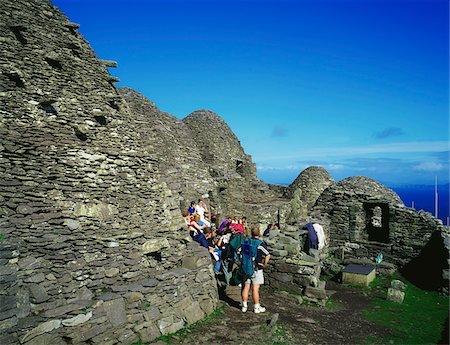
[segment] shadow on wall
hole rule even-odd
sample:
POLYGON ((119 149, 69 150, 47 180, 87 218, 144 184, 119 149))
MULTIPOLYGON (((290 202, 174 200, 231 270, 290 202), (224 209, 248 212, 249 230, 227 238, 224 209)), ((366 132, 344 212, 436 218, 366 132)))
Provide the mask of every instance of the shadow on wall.
POLYGON ((418 256, 413 259, 400 270, 401 274, 412 283, 418 287, 425 290, 437 290, 445 285, 442 276, 442 272, 447 264, 447 259, 446 250, 443 243, 441 235, 439 231, 435 231, 431 236, 428 242, 418 256))

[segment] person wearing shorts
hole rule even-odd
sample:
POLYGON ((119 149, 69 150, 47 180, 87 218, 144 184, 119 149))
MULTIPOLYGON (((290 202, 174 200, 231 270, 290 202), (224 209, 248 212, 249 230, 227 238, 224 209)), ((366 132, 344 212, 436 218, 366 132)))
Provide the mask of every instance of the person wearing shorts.
MULTIPOLYGON (((252 297, 254 304, 254 313, 262 313, 266 311, 266 308, 261 306, 260 303, 259 289, 262 284, 264 284, 264 277, 263 270, 267 265, 270 259, 270 254, 268 250, 267 246, 265 242, 261 242, 257 249, 257 255, 255 261, 255 271, 253 275, 248 279, 244 283, 242 290, 242 312, 246 312, 248 308, 248 299, 250 288, 252 288, 252 297)), ((252 239, 260 239, 260 231, 258 227, 254 227, 252 230, 252 239)))

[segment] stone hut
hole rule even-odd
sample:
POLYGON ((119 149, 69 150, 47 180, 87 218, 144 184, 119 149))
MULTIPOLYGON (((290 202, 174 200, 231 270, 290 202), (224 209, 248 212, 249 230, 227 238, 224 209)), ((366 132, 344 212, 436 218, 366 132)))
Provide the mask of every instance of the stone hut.
MULTIPOLYGON (((142 124, 146 131, 146 139, 152 143, 152 154, 159 163, 161 178, 167 185, 172 192, 174 196, 178 198, 180 206, 183 210, 188 208, 189 201, 196 200, 202 195, 208 193, 214 198, 217 184, 210 174, 209 169, 205 165, 194 136, 184 122, 173 116, 158 109, 155 104, 141 94, 129 88, 120 88, 119 93, 123 96, 131 110, 133 117, 142 124)), ((220 200, 215 199, 210 200, 220 208, 220 200)))
POLYGON ((285 217, 289 209, 289 201, 279 193, 271 189, 256 177, 256 167, 250 156, 245 153, 237 137, 221 117, 209 110, 198 110, 189 115, 182 120, 190 130, 203 159, 204 167, 209 170, 210 174, 217 184, 216 194, 212 196, 221 206, 218 212, 224 215, 228 213, 232 215, 246 215, 250 223, 263 226, 269 223, 280 222, 284 224, 285 217))
MULTIPOLYGON (((374 263, 374 257, 383 253, 383 260, 379 268, 391 271, 408 267, 411 272, 411 262, 423 255, 424 249, 430 246, 430 240, 436 236, 437 240, 435 247, 439 253, 437 261, 433 262, 427 259, 421 260, 422 267, 424 261, 428 260, 430 266, 422 271, 437 271, 434 277, 426 278, 435 280, 434 285, 444 286, 448 278, 448 249, 444 248, 444 240, 448 237, 441 221, 433 217, 428 213, 407 208, 396 193, 368 177, 357 176, 348 178, 330 186, 321 194, 311 212, 312 217, 322 220, 326 235, 330 242, 330 251, 334 250, 336 255, 345 257, 345 262, 366 263, 374 263)), ((421 275, 417 274, 416 279, 421 275)))
POLYGON ((131 344, 139 339, 147 341, 192 323, 214 310, 218 302, 217 289, 208 253, 186 239, 178 201, 162 180, 158 161, 154 154, 157 145, 149 135, 150 131, 139 116, 131 111, 114 86, 115 79, 107 70, 116 63, 98 59, 86 41, 77 31, 78 25, 71 22, 47 0, 5 0, 0 3, 0 39, 2 43, 0 58, 0 229, 3 238, 0 243, 0 344, 61 344, 72 343, 131 344))
POLYGON ((288 218, 287 222, 291 224, 305 222, 309 215, 311 209, 323 191, 334 182, 334 181, 328 172, 323 167, 315 166, 311 166, 302 171, 298 176, 289 186, 286 191, 286 195, 290 200, 291 208, 291 212, 288 218))

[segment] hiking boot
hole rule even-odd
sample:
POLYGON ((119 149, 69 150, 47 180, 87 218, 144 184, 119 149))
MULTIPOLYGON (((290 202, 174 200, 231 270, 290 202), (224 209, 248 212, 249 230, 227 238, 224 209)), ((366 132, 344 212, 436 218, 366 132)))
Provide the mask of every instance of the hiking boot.
POLYGON ((249 308, 246 306, 242 306, 241 310, 244 314, 247 310, 249 308))
POLYGON ((255 313, 264 313, 266 310, 266 308, 261 306, 257 307, 255 307, 254 312, 255 313))

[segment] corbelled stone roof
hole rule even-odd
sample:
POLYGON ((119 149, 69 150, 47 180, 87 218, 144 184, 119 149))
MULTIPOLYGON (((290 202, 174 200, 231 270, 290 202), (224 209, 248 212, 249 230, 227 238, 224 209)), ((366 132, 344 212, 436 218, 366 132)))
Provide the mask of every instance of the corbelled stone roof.
POLYGON ((287 197, 291 199, 291 206, 292 210, 288 220, 291 224, 307 217, 311 208, 315 203, 318 198, 323 191, 334 182, 334 181, 327 171, 327 170, 322 167, 316 166, 311 166, 302 171, 288 188, 287 191, 287 197))

